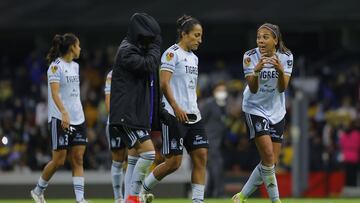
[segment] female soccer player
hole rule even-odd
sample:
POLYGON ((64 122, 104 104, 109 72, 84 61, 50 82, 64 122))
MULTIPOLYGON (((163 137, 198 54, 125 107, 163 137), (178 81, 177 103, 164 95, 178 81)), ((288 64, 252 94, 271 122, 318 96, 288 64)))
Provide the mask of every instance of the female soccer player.
POLYGON ((196 92, 198 72, 198 57, 192 52, 198 49, 198 47, 202 41, 202 27, 199 21, 191 16, 184 15, 177 20, 177 28, 179 39, 178 43, 167 49, 162 55, 160 73, 160 86, 164 96, 163 101, 165 104, 165 109, 169 112, 164 114, 163 129, 163 140, 162 153, 166 156, 165 162, 157 166, 149 176, 145 180, 143 187, 147 191, 153 188, 159 181, 179 168, 182 160, 182 156, 184 145, 190 154, 193 165, 192 176, 192 198, 194 203, 202 203, 204 199, 204 194, 206 167, 208 148, 208 141, 201 118, 200 112, 197 105, 197 97, 196 92))
POLYGON ((77 203, 84 203, 89 202, 84 199, 84 181, 83 158, 87 142, 87 138, 84 127, 85 121, 82 105, 80 99, 80 90, 79 67, 78 63, 72 61, 79 58, 80 54, 80 41, 74 34, 68 33, 63 35, 55 35, 52 46, 47 56, 47 60, 50 65, 47 72, 48 80, 48 116, 49 128, 52 139, 52 159, 44 168, 36 186, 31 192, 32 197, 36 203, 42 203, 46 202, 44 198, 44 190, 48 187, 48 182, 59 167, 65 163, 68 150, 70 153, 74 189, 77 203))
POLYGON ((244 55, 243 64, 247 85, 244 92, 243 109, 245 113, 248 131, 251 140, 254 140, 261 157, 261 161, 253 171, 249 179, 240 192, 234 195, 232 199, 234 203, 244 203, 249 196, 264 182, 268 193, 273 203, 280 203, 278 188, 275 173, 275 167, 280 153, 283 136, 285 121, 284 117, 286 113, 285 104, 285 91, 288 85, 292 71, 293 63, 293 56, 289 49, 285 47, 279 27, 273 24, 265 23, 258 28, 257 35, 257 48, 247 51, 244 55))

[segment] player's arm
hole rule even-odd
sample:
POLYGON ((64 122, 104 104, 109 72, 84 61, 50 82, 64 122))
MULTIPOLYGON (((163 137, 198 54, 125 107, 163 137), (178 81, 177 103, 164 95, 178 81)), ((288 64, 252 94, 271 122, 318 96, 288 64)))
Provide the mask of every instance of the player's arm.
POLYGON ((287 88, 288 86, 292 70, 293 59, 292 55, 289 56, 289 60, 284 64, 282 64, 280 59, 279 59, 277 55, 274 56, 276 56, 275 58, 271 58, 271 62, 269 63, 273 64, 278 73, 278 80, 277 84, 278 90, 280 93, 284 92, 287 88))
POLYGON ((172 76, 172 72, 165 70, 161 70, 160 73, 160 87, 166 99, 169 103, 173 109, 175 113, 176 118, 181 122, 184 123, 188 121, 188 118, 186 112, 182 110, 178 104, 177 103, 173 95, 173 93, 169 83, 172 76))
POLYGON ((279 69, 281 70, 278 70, 279 75, 278 76, 278 81, 277 88, 278 86, 278 91, 281 93, 285 91, 287 89, 290 78, 290 76, 285 75, 283 70, 279 69))
POLYGON ((60 84, 57 82, 52 82, 51 84, 50 82, 51 94, 51 95, 53 99, 55 104, 59 110, 62 115, 62 117, 61 124, 63 128, 69 128, 70 122, 69 114, 68 113, 61 100, 59 96, 60 84))
POLYGON ((245 55, 244 58, 244 69, 245 77, 251 93, 256 94, 258 90, 259 86, 259 75, 265 63, 267 58, 266 57, 262 57, 256 65, 253 64, 250 57, 245 55))
POLYGON ((110 94, 105 94, 105 105, 107 113, 110 113, 110 94))
POLYGON ((120 63, 123 63, 126 68, 131 71, 136 72, 155 72, 158 67, 159 67, 160 57, 160 49, 161 39, 159 35, 154 42, 150 45, 148 50, 144 53, 143 53, 136 47, 132 45, 125 49, 121 56, 120 63))

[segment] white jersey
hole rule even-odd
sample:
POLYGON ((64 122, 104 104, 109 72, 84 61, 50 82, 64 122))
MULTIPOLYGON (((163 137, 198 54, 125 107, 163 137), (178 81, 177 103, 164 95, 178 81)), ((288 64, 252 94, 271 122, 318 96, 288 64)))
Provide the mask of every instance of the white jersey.
MULTIPOLYGON (((105 95, 110 95, 111 93, 111 87, 112 73, 113 71, 111 70, 107 75, 105 85, 104 91, 105 95)), ((108 115, 107 124, 109 124, 109 117, 108 115)))
POLYGON ((48 117, 48 122, 50 122, 52 117, 54 117, 60 120, 62 119, 62 116, 52 97, 51 92, 50 83, 59 83, 60 87, 59 92, 59 96, 65 108, 69 115, 70 119, 70 124, 75 125, 82 124, 85 120, 84 114, 82 106, 80 99, 80 86, 79 71, 79 67, 78 63, 72 61, 71 63, 66 62, 60 58, 58 58, 51 63, 47 72, 48 82, 48 110, 49 108, 48 117))
MULTIPOLYGON (((192 52, 188 52, 184 50, 176 44, 174 44, 163 53, 161 60, 161 71, 168 71, 172 72, 172 76, 170 80, 170 86, 173 93, 174 98, 178 104, 186 113, 191 114, 195 114, 197 117, 196 121, 191 123, 197 123, 201 118, 200 112, 198 108, 197 101, 197 95, 196 91, 198 75, 198 59, 196 55, 192 52)), ((165 108, 171 115, 176 116, 172 108, 169 103, 163 95, 163 100, 165 104, 165 108)))
MULTIPOLYGON (((244 112, 251 114, 257 115, 268 119, 272 124, 276 124, 282 120, 286 113, 285 102, 285 92, 280 93, 277 87, 278 77, 278 73, 274 67, 269 64, 265 64, 264 67, 259 74, 259 85, 257 93, 253 94, 250 90, 248 84, 246 87, 243 94, 244 95, 242 108, 244 112)), ((249 75, 254 74, 254 69, 256 65, 259 61, 261 57, 258 47, 249 51, 244 54, 243 62, 243 66, 245 77, 249 75)), ((290 52, 284 53, 277 52, 276 54, 278 57, 284 69, 284 75, 291 76, 293 65, 293 56, 290 52)))

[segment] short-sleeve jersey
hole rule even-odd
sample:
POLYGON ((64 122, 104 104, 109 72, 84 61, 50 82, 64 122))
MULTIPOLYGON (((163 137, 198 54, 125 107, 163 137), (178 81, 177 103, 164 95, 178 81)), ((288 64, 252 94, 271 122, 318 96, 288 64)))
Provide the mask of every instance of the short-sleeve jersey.
MULTIPOLYGON (((180 47, 176 43, 164 52, 161 58, 161 66, 160 71, 167 71, 172 72, 172 76, 170 80, 170 86, 173 93, 174 98, 178 104, 186 113, 190 114, 194 114, 197 116, 197 120, 194 123, 198 122, 201 118, 200 112, 198 108, 197 101, 197 94, 196 92, 198 76, 198 59, 196 55, 192 52, 185 51, 180 47)), ((171 115, 176 116, 172 108, 169 103, 163 95, 163 100, 165 104, 165 108, 171 115)))
MULTIPOLYGON (((265 64, 258 77, 259 85, 257 93, 253 94, 250 90, 248 84, 246 87, 243 94, 243 103, 242 107, 244 112, 264 117, 268 119, 272 124, 276 124, 282 120, 286 113, 285 102, 285 92, 280 93, 277 87, 278 77, 278 73, 274 67, 270 64, 265 64)), ((259 61, 261 57, 258 47, 245 53, 243 59, 243 68, 245 77, 254 74, 254 69, 256 65, 259 61)), ((293 65, 293 55, 289 52, 284 53, 276 52, 276 56, 277 55, 284 69, 284 75, 291 76, 293 65)))
MULTIPOLYGON (((112 73, 113 71, 111 70, 107 75, 105 83, 105 86, 104 91, 105 95, 110 95, 111 91, 111 85, 112 73)), ((107 124, 109 124, 109 117, 108 115, 107 124)))
POLYGON ((60 120, 62 119, 62 116, 52 97, 50 83, 59 83, 60 88, 59 91, 59 96, 65 108, 69 115, 70 119, 70 124, 75 125, 82 124, 85 120, 83 109, 80 98, 80 88, 79 67, 78 63, 72 61, 69 63, 65 61, 60 58, 58 58, 51 63, 47 72, 48 82, 48 122, 50 122, 52 117, 54 117, 60 120))

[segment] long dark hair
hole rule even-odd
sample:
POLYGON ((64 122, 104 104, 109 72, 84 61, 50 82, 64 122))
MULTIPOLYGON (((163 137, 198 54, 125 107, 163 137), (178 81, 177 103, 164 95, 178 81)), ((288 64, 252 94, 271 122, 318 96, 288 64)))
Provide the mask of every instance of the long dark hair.
POLYGON ((180 41, 182 37, 182 32, 184 32, 188 34, 193 28, 193 26, 197 24, 201 25, 200 21, 193 17, 189 15, 184 14, 184 15, 179 18, 178 17, 177 23, 177 27, 178 41, 180 41))
POLYGON ((266 28, 266 29, 270 30, 273 36, 273 37, 278 39, 278 42, 276 46, 275 47, 280 53, 291 52, 285 45, 284 41, 283 41, 281 32, 279 26, 275 24, 267 23, 263 23, 258 29, 258 30, 262 28, 266 28))
POLYGON ((63 35, 56 34, 53 39, 52 44, 52 46, 49 51, 46 57, 46 59, 49 65, 52 61, 53 61, 58 57, 65 55, 69 50, 70 46, 75 44, 78 40, 78 37, 71 33, 67 33, 63 35))

